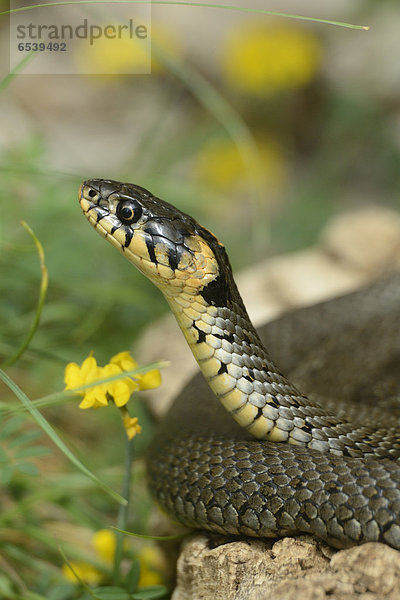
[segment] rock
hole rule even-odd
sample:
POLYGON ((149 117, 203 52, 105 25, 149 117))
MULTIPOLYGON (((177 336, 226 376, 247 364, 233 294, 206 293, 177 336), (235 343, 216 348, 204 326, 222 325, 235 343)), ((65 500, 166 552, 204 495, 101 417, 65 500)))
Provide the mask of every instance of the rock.
MULTIPOLYGON (((273 289, 280 303, 280 307, 286 310, 302 306, 310 305, 353 290, 361 285, 366 279, 364 274, 350 265, 340 264, 318 248, 312 248, 274 258, 264 262, 264 268, 258 271, 263 274, 264 288, 273 289)), ((267 319, 263 319, 262 323, 266 323, 267 319)))
POLYGON ((211 534, 198 534, 187 540, 183 545, 177 568, 177 585, 171 600, 357 600, 397 600, 400 596, 400 553, 382 544, 372 543, 336 552, 307 536, 295 538, 284 538, 278 541, 247 539, 235 541, 211 534))
POLYGON ((400 219, 399 214, 389 209, 373 206, 342 214, 334 218, 322 232, 320 244, 327 255, 336 260, 338 266, 342 264, 370 277, 378 276, 387 269, 400 267, 400 219))

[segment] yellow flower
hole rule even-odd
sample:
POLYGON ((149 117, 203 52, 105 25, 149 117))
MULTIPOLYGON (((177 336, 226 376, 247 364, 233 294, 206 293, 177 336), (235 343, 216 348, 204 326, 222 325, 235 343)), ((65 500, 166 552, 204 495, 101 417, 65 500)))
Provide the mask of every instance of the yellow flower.
MULTIPOLYGON (((117 407, 121 408, 127 404, 131 395, 135 391, 155 388, 161 384, 161 376, 158 370, 153 370, 142 375, 138 375, 133 378, 129 377, 118 379, 94 386, 78 392, 83 398, 79 407, 83 409, 107 406, 109 399, 113 401, 117 407)), ((65 390, 72 390, 100 380, 109 378, 134 369, 138 366, 135 360, 130 356, 129 352, 120 352, 111 359, 109 364, 99 368, 94 357, 90 356, 84 360, 81 366, 75 363, 69 363, 65 369, 65 390)))
MULTIPOLYGON (((133 392, 138 390, 139 388, 138 384, 130 378, 124 378, 109 382, 105 384, 108 395, 112 398, 117 407, 125 406, 128 402, 130 397, 133 392)), ((118 374, 123 373, 124 369, 115 364, 110 363, 103 368, 102 374, 103 378, 111 377, 118 374)))
POLYGON ((110 358, 110 364, 115 364, 120 367, 122 371, 127 371, 136 369, 138 367, 138 363, 135 361, 128 351, 122 351, 110 358))
POLYGON ((82 72, 112 74, 137 73, 158 72, 162 72, 164 68, 162 61, 157 57, 169 56, 175 59, 181 52, 175 33, 156 25, 152 25, 151 30, 147 27, 147 37, 142 39, 127 36, 116 39, 109 39, 105 36, 96 39, 92 45, 86 44, 83 51, 76 55, 75 60, 82 72))
MULTIPOLYGON (((64 379, 66 385, 65 389, 69 390, 90 384, 102 378, 102 368, 98 366, 96 360, 93 356, 90 356, 83 361, 81 367, 75 363, 70 363, 66 366, 64 379)), ((92 387, 84 391, 78 393, 84 396, 79 408, 85 408, 105 406, 108 405, 107 390, 103 385, 92 387)))
POLYGON ((116 539, 115 534, 111 531, 107 529, 103 529, 98 531, 93 535, 92 540, 92 544, 95 550, 98 557, 106 563, 111 565, 113 563, 115 554, 116 546, 116 539))
MULTIPOLYGON (((88 563, 81 561, 70 561, 70 564, 64 564, 62 568, 63 575, 71 582, 76 583, 80 580, 89 584, 98 584, 104 579, 104 575, 100 570, 88 563)), ((101 560, 105 565, 110 566, 113 564, 116 547, 116 539, 115 535, 111 530, 103 529, 96 532, 92 537, 91 543, 95 551, 97 558, 101 560)))
POLYGON ((162 575, 162 572, 165 568, 163 557, 160 551, 155 546, 145 546, 140 550, 138 557, 141 565, 140 576, 138 584, 139 588, 148 586, 157 585, 164 583, 162 575))
POLYGON ((155 389, 161 385, 161 375, 159 369, 155 369, 147 372, 138 376, 139 388, 141 390, 155 389))
POLYGON ((97 584, 103 579, 103 574, 97 569, 88 563, 83 562, 79 561, 70 561, 70 563, 62 565, 62 572, 65 578, 72 583, 76 583, 80 580, 86 583, 91 584, 97 584))
POLYGON ((151 38, 152 47, 151 68, 152 73, 161 72, 166 71, 162 57, 166 57, 168 59, 176 61, 182 53, 181 47, 175 29, 175 31, 168 30, 165 25, 161 26, 153 23, 152 27, 151 38))
MULTIPOLYGON (((206 181, 216 188, 225 190, 241 184, 245 180, 247 169, 237 145, 227 138, 211 139, 202 149, 198 155, 195 165, 196 176, 202 181, 206 181)), ((281 151, 274 141, 264 139, 258 145, 260 169, 255 165, 253 174, 266 184, 269 189, 281 186, 286 178, 286 165, 281 151)))
POLYGON ((128 436, 129 440, 133 439, 137 434, 141 433, 142 429, 140 425, 138 423, 138 418, 136 417, 130 417, 128 413, 123 417, 123 421, 127 436, 128 436))
POLYGON ((81 366, 80 366, 75 363, 70 363, 66 366, 64 379, 66 386, 65 390, 68 390, 85 385, 99 379, 99 369, 96 360, 93 356, 90 356, 84 360, 81 366))
POLYGON ((226 39, 221 58, 223 75, 228 83, 238 91, 255 95, 266 96, 285 90, 289 90, 302 87, 309 83, 315 75, 320 63, 322 51, 319 41, 311 31, 292 24, 271 24, 249 21, 233 31, 230 36, 226 39))
MULTIPOLYGON (((161 553, 156 547, 150 546, 145 546, 140 551, 138 555, 141 567, 140 576, 138 587, 144 587, 152 585, 158 585, 163 583, 163 578, 161 574, 165 567, 163 557, 161 553)), ((90 564, 82 561, 70 561, 70 564, 64 564, 62 568, 62 572, 65 578, 73 583, 78 583, 80 580, 86 583, 95 585, 101 583, 104 578, 104 573, 90 564)), ((113 565, 116 549, 116 537, 114 533, 107 529, 103 529, 96 532, 92 537, 91 543, 94 549, 97 559, 103 563, 106 571, 109 567, 113 565)), ((129 545, 128 540, 124 540, 124 546, 126 550, 129 545)))
MULTIPOLYGON (((161 375, 159 369, 154 369, 142 374, 133 375, 135 383, 138 385, 137 390, 155 389, 161 385, 161 375)), ((123 351, 112 357, 110 361, 111 364, 115 364, 120 367, 124 371, 135 370, 138 366, 137 362, 133 359, 128 351, 123 351)))

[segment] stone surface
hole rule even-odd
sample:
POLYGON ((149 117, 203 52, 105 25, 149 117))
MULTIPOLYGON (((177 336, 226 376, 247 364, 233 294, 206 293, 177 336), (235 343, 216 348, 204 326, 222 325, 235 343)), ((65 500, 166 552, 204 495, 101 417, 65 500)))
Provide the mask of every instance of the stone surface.
POLYGON ((171 600, 364 600, 397 600, 400 596, 400 553, 382 544, 373 543, 336 552, 306 536, 295 538, 286 538, 276 541, 247 539, 238 541, 228 541, 209 534, 198 534, 185 542, 178 562, 177 575, 177 586, 171 600))
POLYGON ((359 210, 345 213, 335 218, 325 229, 321 235, 321 250, 336 261, 338 268, 342 265, 348 269, 349 267, 360 273, 364 273, 368 277, 380 274, 389 268, 400 268, 400 219, 398 213, 388 209, 372 206, 359 210))

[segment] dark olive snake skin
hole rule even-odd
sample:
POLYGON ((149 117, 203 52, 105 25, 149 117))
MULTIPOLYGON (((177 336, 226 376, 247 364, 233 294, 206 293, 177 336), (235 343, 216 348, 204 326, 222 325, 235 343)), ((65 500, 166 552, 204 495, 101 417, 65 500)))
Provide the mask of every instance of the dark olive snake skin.
POLYGON ((172 517, 185 524, 223 533, 265 537, 309 533, 339 548, 370 541, 381 541, 400 550, 400 450, 398 420, 400 413, 400 275, 394 275, 356 293, 292 313, 264 327, 260 334, 268 353, 251 324, 233 280, 226 253, 215 237, 190 218, 141 187, 107 180, 90 180, 81 185, 80 204, 90 223, 163 291, 203 372, 183 390, 164 421, 150 451, 148 463, 150 488, 160 504, 172 517), (280 368, 271 360, 269 351, 280 368))

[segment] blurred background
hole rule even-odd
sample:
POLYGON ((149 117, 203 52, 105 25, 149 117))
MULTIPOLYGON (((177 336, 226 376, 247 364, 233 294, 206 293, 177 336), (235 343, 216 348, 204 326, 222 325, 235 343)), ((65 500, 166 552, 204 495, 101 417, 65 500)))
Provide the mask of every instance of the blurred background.
MULTIPOLYGON (((98 177, 134 182, 191 214, 225 243, 235 272, 264 258, 311 245, 331 216, 351 208, 373 204, 399 210, 400 106, 400 6, 396 0, 323 0, 254 2, 250 6, 371 26, 368 32, 309 22, 214 8, 153 5, 152 10, 152 75, 91 76, 21 75, 6 80, 0 92, 0 359, 5 359, 19 347, 34 317, 40 281, 39 261, 33 243, 19 224, 22 219, 29 223, 43 245, 49 274, 49 288, 38 331, 25 355, 8 372, 32 400, 62 389, 65 364, 71 361, 80 362, 93 350, 101 365, 120 350, 129 349, 143 329, 168 309, 157 290, 93 232, 80 212, 76 196, 81 179, 98 177)), ((25 567, 30 578, 40 571, 43 581, 41 593, 60 573, 48 568, 48 562, 63 563, 49 540, 40 540, 35 527, 61 530, 62 524, 92 531, 111 522, 116 506, 71 472, 54 450, 49 457, 38 462, 39 480, 17 473, 5 479, 8 491, 0 498, 9 511, 17 501, 53 484, 62 491, 56 499, 45 497, 32 522, 21 516, 20 527, 33 527, 29 544, 0 535, 13 565, 39 547, 41 559, 25 567)), ((46 416, 91 468, 118 488, 124 444, 117 413, 79 413, 76 403, 46 409, 46 416)), ((148 502, 139 491, 130 527, 145 531, 149 513, 148 502)), ((8 16, 0 17, 0 62, 3 78, 8 74, 8 16)), ((151 434, 152 425, 141 404, 137 404, 144 432, 138 439, 138 457, 151 434)), ((129 52, 110 56, 98 46, 98 61, 110 61, 110 68, 130 59, 129 52)), ((2 404, 18 404, 6 387, 0 385, 2 404)))

